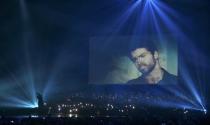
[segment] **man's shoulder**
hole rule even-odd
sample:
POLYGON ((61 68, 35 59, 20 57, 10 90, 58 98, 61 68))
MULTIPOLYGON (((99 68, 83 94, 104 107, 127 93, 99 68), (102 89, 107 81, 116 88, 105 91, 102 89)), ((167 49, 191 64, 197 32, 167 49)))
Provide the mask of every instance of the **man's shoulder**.
MULTIPOLYGON (((163 78, 160 82, 159 80, 159 84, 165 85, 172 84, 172 85, 177 83, 177 76, 176 76, 172 74, 171 74, 165 70, 163 68, 164 74, 163 78)), ((139 77, 135 79, 129 80, 126 84, 130 85, 131 84, 148 84, 142 77, 141 75, 140 77, 139 77)))
POLYGON ((168 79, 176 80, 177 78, 177 76, 170 73, 165 70, 165 76, 164 77, 168 79))
POLYGON ((164 71, 164 77, 162 81, 163 82, 166 84, 176 84, 177 82, 177 76, 170 73, 165 70, 164 71))

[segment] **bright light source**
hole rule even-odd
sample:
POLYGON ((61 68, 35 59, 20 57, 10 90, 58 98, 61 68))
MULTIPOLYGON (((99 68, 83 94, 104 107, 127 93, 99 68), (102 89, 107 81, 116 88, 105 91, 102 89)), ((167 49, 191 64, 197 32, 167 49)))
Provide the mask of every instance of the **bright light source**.
POLYGON ((70 119, 73 115, 71 114, 69 114, 70 119))
POLYGON ((206 113, 207 115, 207 110, 206 109, 203 110, 205 115, 206 113))

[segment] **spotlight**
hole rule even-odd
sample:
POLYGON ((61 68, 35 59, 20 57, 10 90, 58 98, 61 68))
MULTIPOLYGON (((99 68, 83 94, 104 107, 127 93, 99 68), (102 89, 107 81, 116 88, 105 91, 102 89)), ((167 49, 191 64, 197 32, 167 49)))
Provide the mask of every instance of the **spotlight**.
POLYGON ((205 109, 203 109, 204 114, 207 114, 207 110, 205 109))
POLYGON ((188 110, 186 110, 185 109, 184 114, 187 114, 188 112, 188 110))
POLYGON ((34 103, 27 103, 21 107, 30 108, 38 108, 38 103, 36 102, 32 102, 34 103))

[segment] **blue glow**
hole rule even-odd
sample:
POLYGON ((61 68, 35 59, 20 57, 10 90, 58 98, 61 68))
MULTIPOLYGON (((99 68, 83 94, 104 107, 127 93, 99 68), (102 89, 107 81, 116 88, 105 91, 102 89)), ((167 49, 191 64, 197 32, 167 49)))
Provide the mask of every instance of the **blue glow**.
POLYGON ((34 85, 35 83, 34 75, 31 61, 31 57, 30 53, 28 49, 28 45, 30 40, 29 38, 33 38, 33 36, 30 32, 31 28, 29 24, 29 17, 27 8, 26 4, 24 0, 20 0, 19 2, 20 8, 21 18, 23 29, 22 35, 22 39, 24 43, 23 45, 25 57, 25 63, 23 67, 19 67, 19 69, 13 72, 8 69, 7 70, 10 76, 8 81, 6 82, 11 85, 8 88, 7 86, 3 84, 4 85, 1 84, 2 91, 5 91, 4 95, 1 97, 5 100, 0 103, 0 107, 14 107, 33 108, 38 107, 37 101, 36 98, 36 89, 34 85))
MULTIPOLYGON (((134 28, 133 33, 135 36, 140 36, 138 37, 145 36, 143 35, 148 33, 146 32, 156 32, 160 40, 161 41, 162 41, 164 37, 163 36, 166 31, 170 33, 175 37, 179 36, 179 38, 176 38, 180 45, 191 44, 189 39, 176 23, 177 19, 178 21, 183 23, 183 20, 187 20, 183 16, 162 2, 163 1, 148 0, 143 3, 140 3, 144 5, 143 6, 142 12, 140 11, 139 13, 140 17, 137 17, 137 22, 134 28), (160 25, 161 21, 167 29, 162 28, 163 25, 160 25), (175 18, 176 20, 173 20, 171 17, 175 18), (153 29, 152 25, 153 26, 155 27, 153 29)), ((205 109, 204 103, 202 97, 197 89, 195 85, 198 84, 193 81, 187 70, 184 65, 180 68, 181 70, 179 76, 183 77, 186 83, 192 94, 193 95, 185 95, 176 90, 172 90, 175 95, 181 98, 187 100, 190 104, 191 102, 192 106, 188 106, 188 108, 193 109, 201 110, 205 109), (193 98, 188 97, 191 96, 196 97, 194 101, 193 98)), ((195 48, 193 48, 192 51, 197 54, 200 52, 195 48)), ((168 105, 168 104, 164 102, 159 105, 168 105)), ((199 76, 197 80, 202 81, 199 76)), ((179 104, 173 104, 175 106, 179 104)))
MULTIPOLYGON (((186 23, 187 18, 160 0, 137 0, 126 6, 127 8, 122 11, 119 15, 112 15, 113 19, 109 20, 112 25, 108 24, 105 26, 107 27, 101 30, 108 30, 101 33, 105 34, 110 33, 112 34, 110 36, 122 35, 126 34, 133 36, 132 42, 136 41, 135 40, 134 36, 142 37, 146 34, 156 35, 159 39, 158 41, 164 41, 164 37, 165 33, 174 36, 181 46, 181 50, 189 55, 193 55, 194 59, 189 59, 189 62, 196 63, 196 69, 190 71, 187 66, 185 63, 185 60, 181 60, 179 71, 179 76, 183 78, 184 82, 183 84, 187 86, 187 89, 189 89, 190 93, 184 92, 184 90, 181 91, 169 89, 169 91, 182 100, 179 102, 175 100, 168 100, 161 102, 156 103, 152 102, 145 102, 155 105, 166 107, 176 107, 192 109, 207 112, 206 107, 204 94, 208 92, 203 90, 208 90, 205 87, 206 81, 205 76, 199 66, 203 68, 210 66, 203 60, 208 60, 208 57, 205 57, 196 47, 191 44, 191 39, 189 39, 186 33, 182 31, 182 30, 177 22, 186 23), (191 76, 191 71, 194 71, 197 77, 191 76), (130 22, 135 23, 130 26, 130 22), (196 61, 199 60, 199 63, 196 61)), ((25 59, 23 64, 21 61, 21 65, 14 73, 8 69, 9 75, 10 73, 9 79, 12 81, 3 81, 0 85, 0 96, 4 101, 0 102, 0 106, 17 107, 23 107, 32 108, 37 107, 36 92, 43 93, 44 98, 46 99, 50 98, 51 95, 54 90, 57 90, 56 85, 60 82, 56 81, 57 76, 61 73, 65 65, 70 65, 65 63, 65 57, 61 56, 66 54, 63 51, 56 55, 55 62, 51 62, 53 66, 49 66, 50 71, 48 72, 41 68, 42 62, 40 61, 35 67, 33 64, 35 53, 33 56, 30 46, 33 46, 33 42, 37 42, 32 26, 30 24, 30 14, 25 0, 19 0, 20 10, 22 22, 21 28, 22 32, 22 41, 25 43, 22 45, 25 56, 24 54, 25 59), (10 87, 6 84, 11 82, 10 87), (42 73, 45 74, 42 77, 42 73), (44 80, 42 79, 44 76, 44 80)), ((44 14, 49 15, 53 15, 57 10, 53 10, 53 14, 50 9, 51 14, 50 12, 44 14)), ((60 18, 56 18, 59 20, 56 25, 61 25, 60 18)), ((41 11, 40 13, 44 12, 41 8, 33 12, 41 11)), ((107 40, 107 45, 111 41, 112 37, 107 40)), ((160 46, 164 46, 164 43, 162 42, 160 46)), ((78 32, 76 28, 71 28, 78 32)), ((62 13, 57 12, 59 16, 62 13)), ((75 58, 77 58, 78 55, 76 54, 75 58)), ((191 58, 193 57, 184 57, 187 58, 191 58)), ((61 24, 65 25, 66 28, 66 24, 61 24)))

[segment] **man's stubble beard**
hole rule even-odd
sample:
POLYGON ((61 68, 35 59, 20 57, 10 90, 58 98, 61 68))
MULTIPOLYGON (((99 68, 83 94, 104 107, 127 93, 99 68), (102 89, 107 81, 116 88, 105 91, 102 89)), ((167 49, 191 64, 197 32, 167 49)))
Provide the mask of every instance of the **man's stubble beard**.
MULTIPOLYGON (((155 69, 156 64, 156 60, 153 58, 154 65, 153 63, 152 67, 149 67, 148 71, 144 72, 141 71, 141 69, 138 70, 142 73, 143 77, 144 76, 148 75, 152 70, 153 72, 154 67, 155 69)), ((145 65, 144 63, 143 65, 145 65)), ((147 65, 146 64, 146 66, 147 66, 147 65)))

